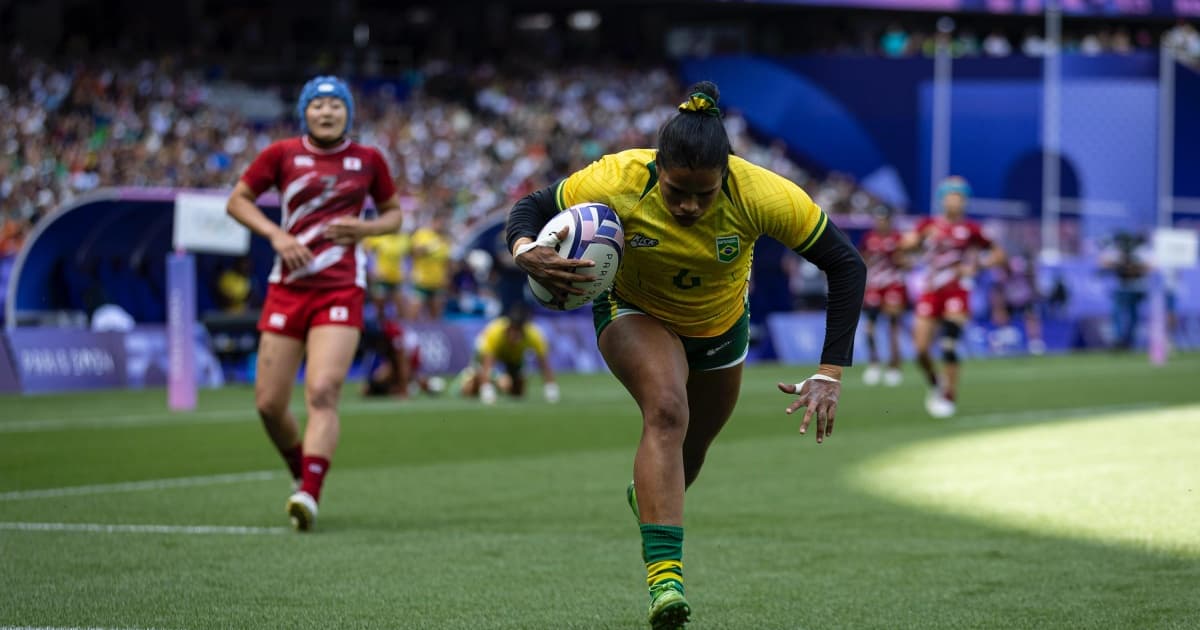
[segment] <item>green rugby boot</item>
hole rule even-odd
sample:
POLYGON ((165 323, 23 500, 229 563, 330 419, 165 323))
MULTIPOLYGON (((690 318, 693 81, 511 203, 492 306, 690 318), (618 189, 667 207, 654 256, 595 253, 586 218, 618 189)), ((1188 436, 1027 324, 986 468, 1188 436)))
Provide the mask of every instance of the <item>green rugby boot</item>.
POLYGON ((690 618, 690 606, 676 583, 670 582, 660 586, 652 587, 650 591, 651 600, 648 612, 648 621, 652 630, 683 630, 690 618))

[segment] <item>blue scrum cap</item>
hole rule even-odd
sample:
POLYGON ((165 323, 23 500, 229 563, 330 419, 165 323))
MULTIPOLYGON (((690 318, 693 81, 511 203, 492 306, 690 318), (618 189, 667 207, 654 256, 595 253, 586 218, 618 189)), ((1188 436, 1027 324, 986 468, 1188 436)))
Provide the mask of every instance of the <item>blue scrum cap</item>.
POLYGON ((949 176, 938 187, 936 193, 936 198, 940 200, 949 194, 954 193, 960 194, 967 198, 971 197, 972 191, 970 185, 965 179, 960 176, 949 176))
POLYGON ((348 134, 352 126, 354 115, 354 102, 348 86, 341 80, 334 76, 317 76, 310 80, 303 86, 298 100, 296 113, 300 122, 301 132, 308 134, 305 112, 312 100, 321 97, 333 97, 341 99, 346 106, 347 118, 344 134, 348 134))

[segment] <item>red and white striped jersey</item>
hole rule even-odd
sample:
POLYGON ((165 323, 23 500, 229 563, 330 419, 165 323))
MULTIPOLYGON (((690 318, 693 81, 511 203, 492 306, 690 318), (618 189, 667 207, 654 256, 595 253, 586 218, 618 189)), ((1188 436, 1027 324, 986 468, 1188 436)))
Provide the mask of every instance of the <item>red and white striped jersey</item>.
POLYGON ((897 256, 900 249, 902 235, 898 232, 893 230, 886 233, 871 230, 864 236, 860 249, 868 270, 866 287, 871 288, 881 288, 904 284, 904 270, 897 261, 897 256))
POLYGON ((926 254, 925 260, 928 271, 926 290, 935 290, 961 279, 962 265, 968 262, 968 257, 973 250, 991 248, 993 242, 985 236, 977 223, 967 220, 953 222, 939 216, 924 219, 916 226, 916 232, 920 235, 926 254))
POLYGON ((279 189, 282 208, 281 226, 312 251, 314 258, 303 268, 290 269, 277 255, 269 277, 270 282, 308 288, 366 285, 366 257, 359 245, 349 246, 338 245, 323 236, 324 228, 334 219, 345 216, 360 217, 369 193, 377 205, 395 195, 395 186, 386 163, 379 151, 347 140, 336 147, 322 149, 312 144, 306 136, 278 141, 267 147, 246 170, 241 179, 259 196, 273 187, 279 189))

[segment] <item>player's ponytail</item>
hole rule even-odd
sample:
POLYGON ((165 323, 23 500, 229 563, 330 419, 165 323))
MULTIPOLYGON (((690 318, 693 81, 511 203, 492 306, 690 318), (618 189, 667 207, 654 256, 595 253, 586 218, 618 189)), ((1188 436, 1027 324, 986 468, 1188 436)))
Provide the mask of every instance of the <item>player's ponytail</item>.
POLYGON ((722 114, 718 106, 720 93, 716 85, 708 81, 700 81, 688 88, 686 100, 679 105, 679 113, 664 125, 659 132, 657 160, 659 168, 683 167, 693 169, 721 168, 723 172, 727 167, 728 157, 732 152, 730 142, 721 118, 722 114))

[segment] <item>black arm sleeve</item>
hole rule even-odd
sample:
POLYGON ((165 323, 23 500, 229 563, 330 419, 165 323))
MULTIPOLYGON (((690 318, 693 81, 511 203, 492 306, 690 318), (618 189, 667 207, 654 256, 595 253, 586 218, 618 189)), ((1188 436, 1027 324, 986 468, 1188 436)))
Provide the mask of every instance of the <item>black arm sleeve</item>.
POLYGON ((506 240, 510 253, 516 241, 522 237, 537 239, 540 230, 559 212, 554 193, 557 184, 533 192, 519 200, 513 207, 508 216, 506 230, 506 240))
POLYGON ((845 234, 830 221, 821 235, 802 255, 826 273, 828 286, 826 331, 821 363, 844 366, 852 365, 854 340, 863 302, 866 278, 866 266, 861 256, 845 234))

